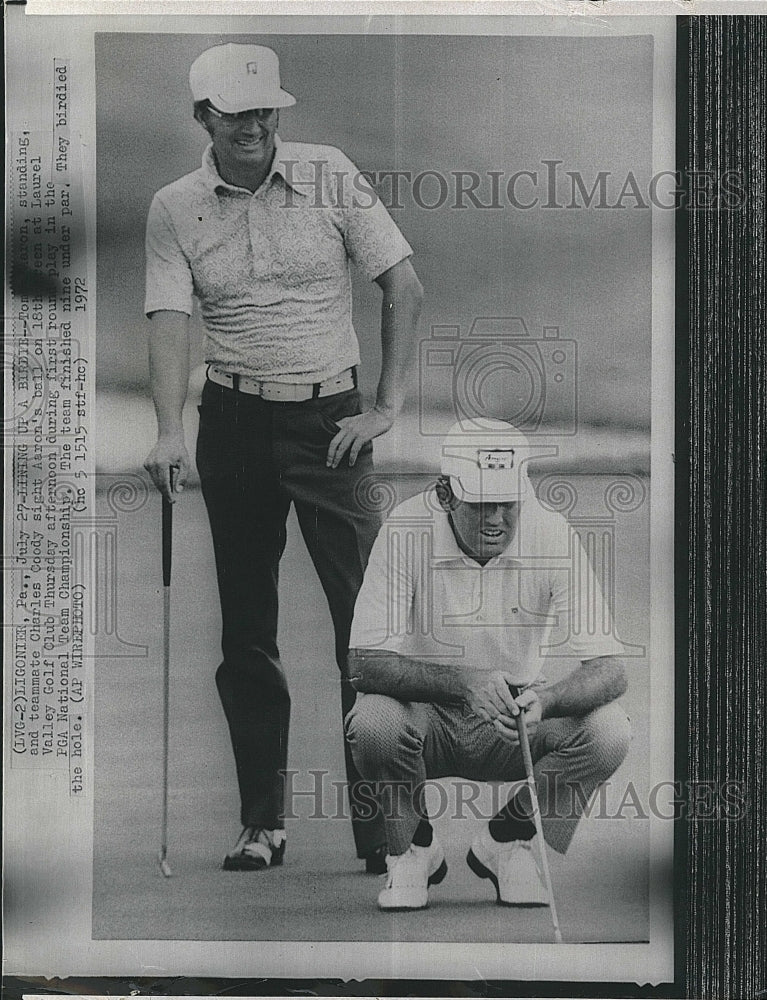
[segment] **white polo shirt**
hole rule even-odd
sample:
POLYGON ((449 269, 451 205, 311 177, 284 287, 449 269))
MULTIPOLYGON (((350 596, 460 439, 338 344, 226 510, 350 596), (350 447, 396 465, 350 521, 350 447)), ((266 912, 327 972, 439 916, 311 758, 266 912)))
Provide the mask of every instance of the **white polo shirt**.
POLYGON ((462 664, 477 669, 508 669, 517 685, 530 685, 540 677, 547 659, 554 657, 575 657, 581 661, 624 652, 598 580, 576 534, 560 514, 546 510, 533 496, 522 502, 516 535, 506 551, 482 566, 462 552, 433 489, 398 505, 384 524, 373 547, 356 605, 349 647, 386 650, 419 659, 462 664))

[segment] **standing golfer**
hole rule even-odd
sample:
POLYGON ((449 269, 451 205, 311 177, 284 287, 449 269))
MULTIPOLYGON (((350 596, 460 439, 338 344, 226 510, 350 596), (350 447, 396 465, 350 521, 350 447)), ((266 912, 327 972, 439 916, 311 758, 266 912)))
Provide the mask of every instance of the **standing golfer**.
MULTIPOLYGON (((514 781, 526 778, 517 727, 521 711, 526 719, 545 839, 556 851, 566 851, 588 797, 624 760, 630 736, 628 718, 616 700, 628 686, 611 617, 588 559, 564 518, 538 504, 526 472, 531 446, 518 430, 500 421, 482 420, 453 428, 443 443, 441 475, 434 489, 398 505, 384 525, 373 548, 357 602, 351 636, 350 673, 360 696, 346 721, 347 737, 360 773, 378 783, 379 803, 386 821, 388 880, 378 899, 381 909, 420 909, 427 905, 427 887, 444 879, 446 862, 424 811, 423 781, 454 775, 479 781, 514 781), (547 654, 569 655, 582 662, 562 680, 547 687, 542 674, 547 654)), ((535 832, 529 786, 524 786, 491 821, 472 844, 467 861, 478 877, 491 879, 501 904, 546 904, 547 896, 531 847, 535 832)))
MULTIPOLYGON (((242 834, 223 864, 226 869, 258 869, 281 863, 285 847, 283 773, 287 765, 290 698, 277 646, 278 565, 286 543, 286 517, 294 502, 303 536, 327 598, 335 630, 336 659, 341 673, 343 713, 348 714, 356 695, 347 678, 348 637, 355 599, 379 522, 357 502, 356 486, 371 471, 372 439, 388 431, 401 406, 423 291, 410 262, 411 248, 353 164, 334 147, 280 141, 277 132, 280 109, 296 102, 280 85, 278 58, 272 50, 256 45, 225 44, 206 50, 190 67, 194 116, 211 138, 200 168, 158 191, 148 216, 146 314, 151 317, 150 366, 160 436, 145 465, 162 494, 171 496, 170 468, 178 469, 176 490, 182 490, 190 467, 181 420, 189 378, 189 316, 196 296, 206 328, 208 374, 202 397, 196 458, 213 538, 223 622, 223 660, 215 676, 233 744, 241 801, 242 834), (352 322, 351 261, 382 288, 381 332, 382 364, 375 405, 361 413, 356 374, 360 351, 352 322)), ((384 868, 385 836, 381 819, 362 821, 354 787, 359 778, 347 750, 347 771, 357 852, 370 872, 384 868)))

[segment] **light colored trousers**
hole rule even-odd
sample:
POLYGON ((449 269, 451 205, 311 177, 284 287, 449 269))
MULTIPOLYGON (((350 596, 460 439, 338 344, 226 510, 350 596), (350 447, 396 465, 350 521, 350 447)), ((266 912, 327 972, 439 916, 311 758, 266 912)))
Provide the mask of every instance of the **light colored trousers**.
MULTIPOLYGON (((400 701, 383 695, 366 694, 360 697, 346 718, 346 735, 356 766, 363 777, 376 785, 379 807, 383 810, 389 854, 397 855, 407 851, 424 809, 424 781, 449 776, 478 781, 516 781, 526 778, 521 750, 504 741, 491 724, 481 720, 466 706, 449 706, 400 701)), ((583 717, 552 718, 541 721, 529 738, 545 842, 562 854, 567 850, 587 801, 600 784, 607 780, 624 760, 630 741, 630 723, 620 704, 615 701, 583 717)), ((522 805, 530 813, 529 794, 525 791, 522 805)))

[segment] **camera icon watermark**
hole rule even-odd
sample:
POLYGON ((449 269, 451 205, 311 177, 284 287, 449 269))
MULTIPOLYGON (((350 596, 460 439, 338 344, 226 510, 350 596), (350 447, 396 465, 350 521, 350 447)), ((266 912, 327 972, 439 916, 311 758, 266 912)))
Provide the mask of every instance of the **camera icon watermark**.
POLYGON ((577 345, 574 339, 562 337, 558 326, 544 326, 540 335, 532 335, 522 317, 476 317, 463 337, 459 325, 432 325, 430 338, 421 342, 419 360, 419 425, 422 435, 444 436, 444 415, 434 408, 434 401, 449 404, 459 423, 490 416, 505 420, 527 434, 572 435, 577 432, 577 345))

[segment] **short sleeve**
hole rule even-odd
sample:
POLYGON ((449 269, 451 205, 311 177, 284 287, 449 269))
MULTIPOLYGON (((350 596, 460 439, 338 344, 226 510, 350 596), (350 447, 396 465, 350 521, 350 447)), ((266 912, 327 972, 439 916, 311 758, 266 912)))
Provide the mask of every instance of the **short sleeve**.
POLYGON ((364 578, 356 603, 350 638, 350 647, 376 649, 399 653, 404 639, 412 632, 413 607, 416 588, 414 559, 410 547, 402 544, 402 536, 391 520, 383 525, 372 548, 364 578))
POLYGON ((373 280, 398 263, 412 255, 412 248, 399 229, 368 180, 343 153, 337 150, 338 166, 334 172, 336 186, 335 203, 340 206, 340 226, 348 256, 359 267, 369 280, 373 280))
POLYGON ((193 310, 193 280, 189 264, 179 244, 169 212, 159 197, 155 196, 150 207, 146 231, 146 282, 145 311, 147 315, 159 310, 173 310, 191 315, 193 310))
POLYGON ((621 656, 624 652, 624 647, 616 631, 609 602, 604 593, 597 576, 577 533, 569 526, 569 567, 552 573, 551 591, 552 609, 558 620, 557 639, 561 642, 565 642, 574 657, 582 661, 603 656, 621 656))

